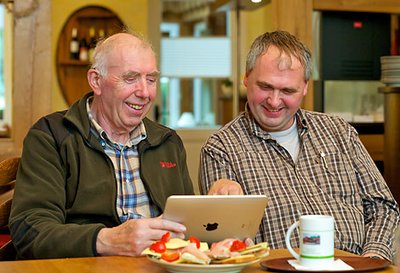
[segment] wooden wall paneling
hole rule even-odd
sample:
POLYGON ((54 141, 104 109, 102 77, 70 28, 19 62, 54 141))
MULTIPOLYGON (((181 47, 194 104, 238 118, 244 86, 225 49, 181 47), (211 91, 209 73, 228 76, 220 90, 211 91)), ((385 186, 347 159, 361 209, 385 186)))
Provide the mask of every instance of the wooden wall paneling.
POLYGON ((99 40, 99 33, 102 29, 106 36, 119 32, 124 28, 125 24, 114 12, 106 8, 99 6, 85 6, 75 11, 66 21, 62 30, 58 38, 56 54, 57 74, 59 86, 68 105, 71 105, 79 99, 85 94, 90 91, 90 87, 87 81, 87 72, 91 65, 89 60, 74 60, 70 58, 69 47, 73 28, 77 28, 77 37, 80 42, 83 37, 89 44, 90 40, 89 31, 92 27, 95 31, 95 38, 99 40))
POLYGON ((361 142, 362 142, 374 161, 383 161, 384 159, 384 135, 382 134, 369 134, 367 135, 359 135, 361 142))

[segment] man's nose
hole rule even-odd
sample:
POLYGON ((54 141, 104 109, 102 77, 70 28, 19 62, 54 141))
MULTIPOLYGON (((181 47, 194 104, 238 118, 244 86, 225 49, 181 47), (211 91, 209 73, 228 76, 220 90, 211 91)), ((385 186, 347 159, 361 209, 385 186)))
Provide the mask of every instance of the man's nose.
POLYGON ((267 98, 267 102, 272 106, 278 106, 280 103, 280 94, 279 90, 275 90, 277 89, 274 90, 270 92, 269 93, 267 98))
POLYGON ((149 88, 146 77, 139 77, 137 81, 135 86, 136 90, 136 95, 140 96, 141 97, 148 97, 149 95, 149 88))

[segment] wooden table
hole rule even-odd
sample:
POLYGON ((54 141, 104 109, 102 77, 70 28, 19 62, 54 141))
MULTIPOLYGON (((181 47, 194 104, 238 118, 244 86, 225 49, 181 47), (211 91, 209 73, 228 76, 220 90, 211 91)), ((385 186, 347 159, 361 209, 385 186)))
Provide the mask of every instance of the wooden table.
MULTIPOLYGON (((53 259, 0 262, 0 272, 11 273, 87 273, 119 273, 123 272, 142 273, 165 273, 165 270, 152 263, 145 257, 138 257, 134 258, 128 257, 121 257, 114 256, 110 257, 82 258, 53 259)), ((280 249, 278 250, 271 250, 267 259, 286 257, 290 256, 288 251, 284 249, 280 249)), ((241 273, 264 273, 269 271, 263 270, 257 262, 256 264, 246 267, 241 273)), ((373 271, 371 272, 388 273, 396 273, 396 269, 393 265, 381 271, 373 271)), ((341 251, 336 251, 334 255, 354 255, 349 253, 341 251)))

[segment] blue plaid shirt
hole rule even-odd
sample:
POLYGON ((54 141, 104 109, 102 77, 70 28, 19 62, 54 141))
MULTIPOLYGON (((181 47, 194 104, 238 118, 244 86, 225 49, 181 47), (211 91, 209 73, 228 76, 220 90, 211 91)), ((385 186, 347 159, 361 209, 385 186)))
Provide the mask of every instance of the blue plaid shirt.
POLYGON ((127 142, 123 144, 114 142, 94 119, 90 109, 90 104, 92 97, 87 100, 87 109, 89 118, 92 124, 91 130, 98 139, 104 149, 104 151, 113 162, 117 184, 117 195, 116 210, 121 221, 124 222, 130 219, 136 219, 154 217, 160 215, 160 211, 152 202, 145 188, 140 176, 140 165, 139 156, 137 148, 137 144, 147 137, 145 127, 143 122, 130 133, 130 137, 127 142))

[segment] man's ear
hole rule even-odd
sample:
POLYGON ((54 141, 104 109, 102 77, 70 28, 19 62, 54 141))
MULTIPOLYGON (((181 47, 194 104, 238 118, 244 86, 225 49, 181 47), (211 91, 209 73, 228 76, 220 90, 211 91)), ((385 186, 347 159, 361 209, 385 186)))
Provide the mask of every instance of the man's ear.
POLYGON ((308 87, 309 81, 307 81, 304 87, 303 92, 303 96, 307 96, 306 95, 308 91, 308 87))
POLYGON ((248 81, 248 76, 247 72, 246 72, 243 79, 243 83, 245 87, 247 87, 248 81))
POLYGON ((100 81, 100 76, 97 70, 90 68, 87 73, 87 77, 88 83, 92 90, 96 95, 100 95, 101 94, 100 81))

